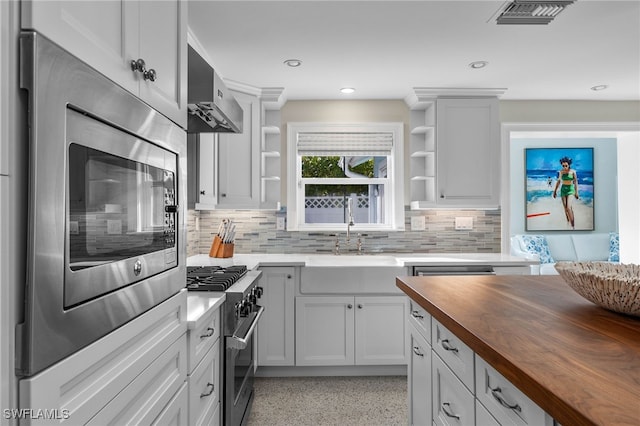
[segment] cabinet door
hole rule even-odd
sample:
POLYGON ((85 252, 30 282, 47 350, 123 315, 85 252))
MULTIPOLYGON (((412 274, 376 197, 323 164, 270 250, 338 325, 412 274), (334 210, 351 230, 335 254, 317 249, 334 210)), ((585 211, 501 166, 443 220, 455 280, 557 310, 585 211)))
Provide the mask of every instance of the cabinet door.
POLYGON ((422 334, 412 325, 410 328, 410 350, 411 350, 408 367, 410 424, 418 426, 421 425, 430 425, 432 421, 432 404, 431 379, 432 375, 431 368, 431 349, 429 345, 422 334))
POLYGON ((260 282, 264 290, 263 294, 258 303, 264 306, 265 310, 258 329, 258 366, 291 366, 295 365, 294 346, 294 304, 296 276, 294 267, 262 267, 261 270, 263 274, 260 282))
POLYGON ((354 297, 335 297, 296 297, 296 366, 341 365, 354 365, 354 297))
POLYGON ((355 321, 355 351, 356 357, 355 361, 357 365, 376 365, 407 364, 408 336, 406 325, 407 313, 407 298, 403 296, 396 297, 392 296, 386 297, 355 297, 356 308, 355 321))
POLYGON ((498 103, 497 98, 483 98, 479 99, 437 99, 437 170, 438 204, 455 207, 499 207, 499 188, 500 154, 498 103))
POLYGON ((219 159, 218 163, 219 171, 219 185, 218 208, 258 208, 260 200, 259 192, 260 164, 260 104, 258 99, 254 96, 238 92, 232 92, 243 110, 243 134, 231 134, 223 133, 219 134, 219 159))
POLYGON ((198 150, 198 201, 196 205, 196 209, 204 209, 216 207, 217 202, 217 176, 216 172, 217 162, 217 146, 216 135, 212 133, 204 133, 199 135, 198 150))
POLYGON ((27 1, 23 0, 21 12, 22 29, 35 29, 124 88, 137 95, 138 91, 138 75, 131 70, 130 61, 139 58, 138 27, 138 19, 139 13, 138 2, 124 0, 116 1, 27 1))
POLYGON ((123 0, 105 1, 22 1, 22 28, 35 29, 116 83, 140 98, 185 129, 187 117, 187 54, 187 4, 185 0, 177 0, 156 2, 123 0), (155 69, 157 76, 156 81, 145 80, 140 72, 131 70, 131 61, 143 59, 147 69, 155 69))
POLYGON ((140 57, 144 59, 148 69, 154 69, 157 75, 155 81, 139 78, 140 86, 140 98, 144 100, 183 128, 187 126, 187 0, 166 0, 164 1, 143 1, 137 2, 140 8, 139 13, 139 37, 140 57))

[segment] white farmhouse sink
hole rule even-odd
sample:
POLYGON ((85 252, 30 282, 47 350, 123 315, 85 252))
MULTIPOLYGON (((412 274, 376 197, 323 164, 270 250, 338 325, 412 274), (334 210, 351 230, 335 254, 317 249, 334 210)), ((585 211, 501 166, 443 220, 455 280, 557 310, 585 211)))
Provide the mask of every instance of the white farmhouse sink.
POLYGON ((301 268, 301 294, 336 294, 347 293, 351 294, 372 293, 401 293, 396 286, 395 277, 408 275, 407 269, 395 257, 380 255, 310 255, 305 262, 305 267, 301 268))

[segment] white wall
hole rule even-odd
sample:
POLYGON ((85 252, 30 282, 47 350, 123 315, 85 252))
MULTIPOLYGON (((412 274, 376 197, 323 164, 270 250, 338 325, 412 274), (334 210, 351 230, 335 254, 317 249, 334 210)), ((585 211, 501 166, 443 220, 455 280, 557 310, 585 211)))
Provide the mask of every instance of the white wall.
POLYGON ((618 193, 619 224, 620 234, 620 262, 625 263, 631 263, 640 264, 640 147, 640 132, 620 134, 618 138, 618 193))

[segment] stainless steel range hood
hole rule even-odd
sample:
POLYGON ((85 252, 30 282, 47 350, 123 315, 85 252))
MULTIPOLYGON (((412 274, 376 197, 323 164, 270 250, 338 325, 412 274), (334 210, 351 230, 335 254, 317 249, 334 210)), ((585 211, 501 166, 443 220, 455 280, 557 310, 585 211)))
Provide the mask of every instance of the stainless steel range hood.
POLYGON ((188 133, 243 133, 243 110, 215 71, 190 45, 188 51, 188 133))

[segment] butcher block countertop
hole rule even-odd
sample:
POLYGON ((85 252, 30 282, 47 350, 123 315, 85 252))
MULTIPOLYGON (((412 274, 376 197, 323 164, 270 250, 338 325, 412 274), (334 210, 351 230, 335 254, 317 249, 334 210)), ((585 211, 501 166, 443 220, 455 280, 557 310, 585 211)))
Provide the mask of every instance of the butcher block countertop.
POLYGON ((397 277, 397 286, 457 336, 562 425, 640 425, 640 318, 614 313, 598 307, 575 293, 559 276, 431 276, 427 277, 397 277))

